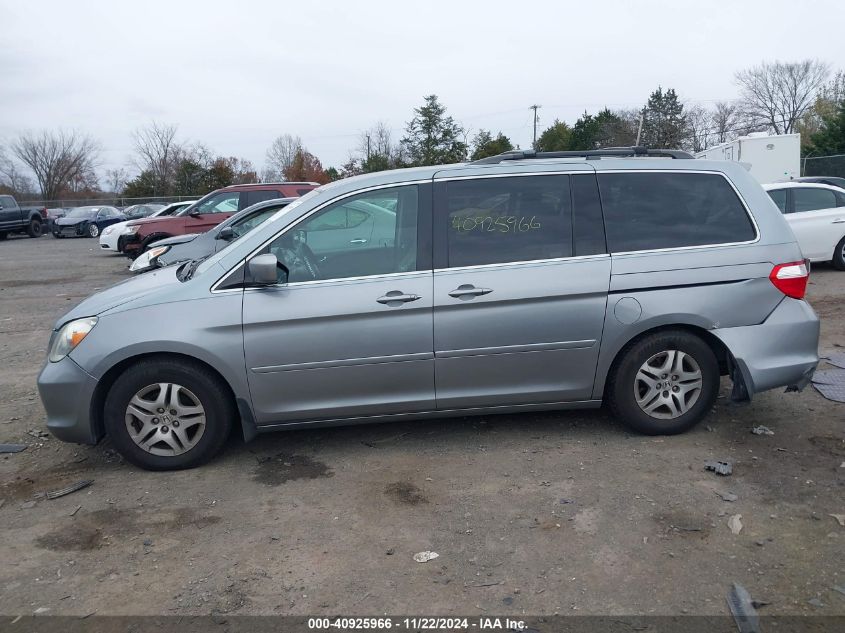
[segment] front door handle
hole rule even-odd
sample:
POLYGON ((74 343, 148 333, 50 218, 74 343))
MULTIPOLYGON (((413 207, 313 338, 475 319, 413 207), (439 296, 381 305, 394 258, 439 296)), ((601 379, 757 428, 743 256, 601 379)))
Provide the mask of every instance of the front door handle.
POLYGON ((492 292, 492 289, 486 288, 478 288, 471 284, 462 284, 457 288, 449 292, 449 296, 457 298, 480 296, 488 294, 492 292))
POLYGON ((368 240, 363 238, 356 238, 349 241, 350 244, 364 244, 368 242, 368 240))
POLYGON ((421 298, 419 295, 413 294, 406 294, 399 291, 390 291, 383 296, 378 298, 377 302, 393 307, 406 303, 415 301, 421 298))
POLYGON ((833 224, 845 223, 845 219, 843 218, 837 218, 833 220, 832 223, 833 224))

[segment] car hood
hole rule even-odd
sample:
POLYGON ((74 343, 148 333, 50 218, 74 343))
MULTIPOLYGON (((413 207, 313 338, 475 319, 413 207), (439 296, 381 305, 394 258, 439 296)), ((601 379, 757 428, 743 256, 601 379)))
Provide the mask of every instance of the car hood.
POLYGON ((169 215, 169 216, 150 217, 144 218, 135 219, 128 221, 133 225, 142 225, 158 223, 162 223, 171 222, 179 218, 184 219, 180 216, 169 215))
POLYGON ((181 284, 176 275, 177 266, 159 269, 150 273, 134 277, 88 297, 58 320, 55 325, 55 329, 72 320, 85 317, 96 316, 121 305, 147 297, 155 292, 164 295, 175 285, 181 284))
POLYGON ((191 234, 188 234, 171 237, 156 241, 151 244, 151 247, 164 246, 171 246, 186 243, 192 241, 201 234, 198 233, 191 234))
POLYGON ((70 226, 82 223, 83 222, 88 221, 92 218, 79 218, 75 217, 71 218, 65 217, 60 218, 56 219, 55 223, 60 226, 70 226))

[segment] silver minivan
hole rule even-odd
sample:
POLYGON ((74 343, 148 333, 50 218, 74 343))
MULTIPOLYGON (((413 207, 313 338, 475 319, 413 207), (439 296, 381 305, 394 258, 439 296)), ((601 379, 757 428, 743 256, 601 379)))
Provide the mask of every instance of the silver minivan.
POLYGON ((628 149, 554 153, 512 152, 473 163, 388 171, 337 181, 306 194, 230 246, 209 257, 134 278, 90 297, 57 321, 38 385, 52 434, 63 440, 94 444, 107 434, 128 461, 150 470, 194 467, 217 454, 234 424, 247 440, 262 432, 288 428, 465 415, 608 406, 613 415, 633 429, 646 434, 676 434, 693 426, 712 409, 723 374, 731 377, 736 401, 775 387, 803 388, 816 368, 819 321, 804 297, 809 270, 789 226, 759 184, 738 163, 695 160, 683 152, 628 149))

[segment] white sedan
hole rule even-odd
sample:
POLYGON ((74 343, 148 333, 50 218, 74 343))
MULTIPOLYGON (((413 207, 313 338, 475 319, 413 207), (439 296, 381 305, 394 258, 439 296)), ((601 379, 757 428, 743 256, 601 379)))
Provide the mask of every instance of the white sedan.
MULTIPOLYGON (((111 225, 105 228, 100 235, 99 243, 102 250, 116 253, 120 252, 119 245, 119 238, 129 233, 126 228, 129 222, 133 221, 138 218, 133 219, 111 225)), ((192 204, 195 200, 187 200, 170 204, 146 217, 157 217, 161 216, 172 215, 192 204)))
POLYGON ((834 267, 840 270, 845 270, 845 190, 835 186, 802 182, 786 182, 762 185, 784 215, 795 235, 804 256, 814 262, 831 261, 834 267))

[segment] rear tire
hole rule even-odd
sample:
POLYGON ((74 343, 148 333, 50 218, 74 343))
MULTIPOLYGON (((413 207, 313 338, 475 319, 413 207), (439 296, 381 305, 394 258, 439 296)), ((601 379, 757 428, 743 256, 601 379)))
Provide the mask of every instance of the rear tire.
POLYGON ((37 238, 43 236, 43 224, 41 220, 37 218, 32 218, 26 230, 27 234, 32 238, 37 238))
POLYGON ((832 262, 833 266, 838 270, 845 270, 845 236, 839 242, 836 247, 833 255, 832 262))
POLYGON ((649 335, 634 341, 623 349, 610 375, 606 391, 611 412, 629 428, 647 435, 670 435, 682 433, 701 421, 711 409, 718 395, 720 372, 715 354, 701 338, 681 330, 668 330, 649 335))
POLYGON ((176 470, 196 467, 210 460, 222 449, 237 414, 228 387, 219 377, 204 366, 194 362, 169 359, 139 361, 120 375, 110 389, 105 401, 104 414, 105 429, 118 451, 132 464, 148 470, 176 470))

